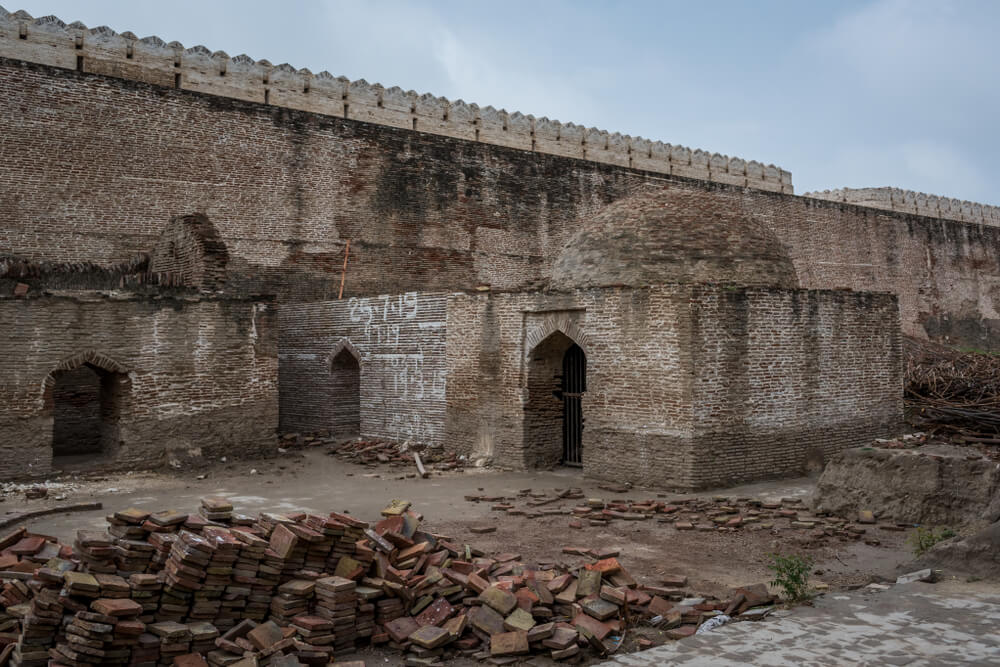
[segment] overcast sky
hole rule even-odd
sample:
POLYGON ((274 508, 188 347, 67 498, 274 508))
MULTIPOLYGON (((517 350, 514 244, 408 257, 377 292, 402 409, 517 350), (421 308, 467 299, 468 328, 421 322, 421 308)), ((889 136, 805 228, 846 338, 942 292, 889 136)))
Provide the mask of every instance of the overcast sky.
POLYGON ((149 2, 98 0, 0 0, 8 12, 23 8, 36 17, 53 13, 62 19, 194 45, 330 73, 556 119, 780 165, 792 172, 796 192, 839 187, 894 186, 1000 205, 1000 2, 932 0, 829 1, 805 0, 602 2, 555 0, 484 2, 469 0, 340 2, 180 0, 149 2))

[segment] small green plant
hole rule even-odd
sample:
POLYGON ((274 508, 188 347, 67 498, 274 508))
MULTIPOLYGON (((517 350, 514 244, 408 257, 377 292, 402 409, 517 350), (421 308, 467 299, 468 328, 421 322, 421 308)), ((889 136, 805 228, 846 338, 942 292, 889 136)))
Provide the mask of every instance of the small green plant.
POLYGON ((767 567, 776 574, 770 585, 781 588, 789 601, 796 602, 809 598, 808 585, 808 575, 811 569, 812 561, 809 557, 794 554, 785 556, 775 553, 770 555, 772 563, 767 567))
POLYGON ((909 538, 909 542, 915 555, 919 557, 923 555, 932 547, 936 544, 957 535, 951 528, 945 527, 938 529, 931 527, 926 527, 920 526, 909 538))

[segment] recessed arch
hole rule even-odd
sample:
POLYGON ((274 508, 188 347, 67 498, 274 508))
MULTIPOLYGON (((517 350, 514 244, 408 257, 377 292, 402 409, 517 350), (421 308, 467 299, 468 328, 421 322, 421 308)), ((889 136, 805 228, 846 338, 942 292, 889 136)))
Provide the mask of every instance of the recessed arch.
POLYGON ((44 411, 52 416, 52 431, 51 438, 53 465, 57 467, 68 465, 92 463, 96 460, 113 457, 120 444, 120 420, 128 408, 131 386, 126 366, 110 357, 93 350, 86 350, 60 361, 43 380, 44 411))
POLYGON ((361 356, 358 350, 347 338, 340 340, 327 357, 327 365, 330 375, 331 423, 329 427, 332 435, 344 438, 357 438, 360 434, 361 410, 361 356))

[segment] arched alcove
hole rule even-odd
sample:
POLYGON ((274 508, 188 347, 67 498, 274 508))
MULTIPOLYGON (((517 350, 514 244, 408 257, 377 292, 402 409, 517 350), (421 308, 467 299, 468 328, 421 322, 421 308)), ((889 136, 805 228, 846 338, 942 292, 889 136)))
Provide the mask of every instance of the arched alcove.
POLYGON ((46 410, 51 410, 52 420, 51 446, 54 467, 64 467, 78 464, 83 465, 115 456, 120 442, 119 422, 126 407, 130 386, 129 380, 123 365, 96 353, 90 352, 78 355, 59 364, 44 380, 46 410))
POLYGON ((338 346, 333 353, 330 363, 331 389, 331 400, 335 402, 331 408, 332 422, 330 426, 331 433, 339 437, 348 438, 357 438, 360 434, 360 413, 361 375, 360 360, 356 350, 350 344, 345 342, 338 346))

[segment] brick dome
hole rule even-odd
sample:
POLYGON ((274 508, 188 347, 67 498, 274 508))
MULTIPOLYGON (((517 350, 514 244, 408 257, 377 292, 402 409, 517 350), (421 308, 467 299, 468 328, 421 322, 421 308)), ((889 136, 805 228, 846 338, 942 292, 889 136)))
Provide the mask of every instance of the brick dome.
POLYGON ((798 287, 797 274, 784 246, 763 224, 750 217, 736 204, 717 193, 689 190, 659 190, 630 197, 611 204, 591 218, 581 221, 579 228, 563 248, 553 265, 550 286, 556 289, 568 289, 624 285, 636 287, 669 283, 717 283, 754 286, 798 287))

